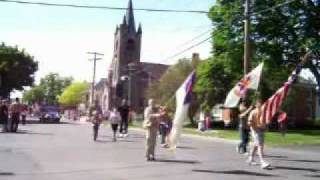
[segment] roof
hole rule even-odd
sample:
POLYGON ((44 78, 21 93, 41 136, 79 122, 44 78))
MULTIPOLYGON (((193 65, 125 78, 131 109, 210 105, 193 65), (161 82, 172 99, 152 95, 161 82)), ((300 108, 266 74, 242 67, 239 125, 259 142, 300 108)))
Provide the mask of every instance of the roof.
POLYGON ((149 74, 149 72, 153 80, 159 80, 162 76, 167 70, 169 67, 169 65, 167 65, 155 63, 140 62, 140 66, 141 70, 149 74))

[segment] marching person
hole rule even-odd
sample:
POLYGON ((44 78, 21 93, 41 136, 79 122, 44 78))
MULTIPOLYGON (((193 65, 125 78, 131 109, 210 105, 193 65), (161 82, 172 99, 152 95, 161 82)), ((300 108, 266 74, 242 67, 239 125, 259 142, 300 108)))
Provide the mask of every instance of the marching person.
POLYGON ((25 125, 26 123, 26 117, 28 112, 28 108, 27 105, 23 104, 25 105, 20 106, 22 107, 21 111, 21 115, 22 125, 25 125))
POLYGON ((264 159, 264 133, 266 128, 266 124, 262 121, 261 122, 262 111, 261 106, 262 108, 262 100, 258 99, 256 102, 256 108, 250 113, 248 121, 248 125, 250 126, 253 142, 253 147, 249 156, 248 163, 251 165, 255 165, 257 164, 254 159, 255 155, 256 155, 256 151, 258 151, 258 155, 260 160, 260 164, 262 169, 266 169, 270 167, 270 163, 266 162, 264 159))
POLYGON ((168 146, 168 136, 170 132, 172 126, 172 122, 168 114, 168 111, 167 107, 160 107, 160 112, 164 114, 160 117, 160 127, 159 129, 161 137, 161 143, 160 143, 163 147, 167 148, 168 146))
POLYGON ((145 110, 144 113, 144 119, 143 126, 146 130, 146 155, 147 161, 153 160, 154 162, 155 158, 155 150, 157 134, 159 126, 159 118, 161 117, 161 113, 157 113, 157 111, 154 105, 153 99, 149 99, 148 101, 148 105, 145 110))
POLYGON ((0 121, 3 125, 3 132, 8 132, 8 117, 9 113, 8 111, 8 107, 5 100, 2 100, 0 103, 1 103, 0 106, 0 121))
POLYGON ((11 117, 11 122, 10 131, 13 132, 17 132, 20 119, 21 110, 22 110, 19 98, 16 98, 14 102, 15 103, 12 103, 10 107, 11 117))
POLYGON ((113 131, 113 140, 114 142, 117 141, 116 136, 117 130, 120 123, 121 119, 120 115, 116 108, 112 108, 114 109, 109 113, 109 118, 111 127, 113 131))
POLYGON ((128 134, 128 120, 130 108, 129 107, 126 100, 124 100, 123 99, 122 104, 118 109, 119 112, 121 117, 120 130, 119 129, 120 133, 120 137, 126 137, 128 134))
POLYGON ((100 125, 102 121, 102 114, 101 114, 96 110, 95 109, 92 113, 92 117, 93 115, 92 120, 93 126, 94 138, 93 138, 95 142, 97 139, 100 125))
POLYGON ((253 108, 252 106, 248 107, 248 103, 244 100, 242 100, 239 106, 239 126, 240 142, 237 148, 238 153, 245 154, 243 153, 247 153, 247 147, 249 142, 250 130, 249 126, 248 125, 248 117, 250 113, 253 108))

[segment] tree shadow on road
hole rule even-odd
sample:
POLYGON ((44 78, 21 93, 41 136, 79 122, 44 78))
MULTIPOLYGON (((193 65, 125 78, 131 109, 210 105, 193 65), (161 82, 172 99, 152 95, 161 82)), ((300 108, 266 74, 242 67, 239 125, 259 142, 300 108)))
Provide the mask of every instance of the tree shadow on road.
MULTIPOLYGON (((46 124, 64 125, 81 125, 75 122, 67 122, 63 121, 57 122, 47 122, 49 121, 45 122, 41 122, 38 120, 27 120, 26 123, 26 125, 39 124, 45 125, 46 124)), ((23 126, 22 123, 21 125, 23 126)))
POLYGON ((320 163, 320 160, 292 160, 288 159, 290 160, 283 160, 286 161, 297 162, 310 163, 320 163))
POLYGON ((194 150, 198 148, 187 146, 177 146, 177 149, 181 149, 194 150))
POLYGON ((109 140, 104 140, 106 139, 103 140, 99 139, 94 142, 101 143, 109 143, 113 141, 109 140))
POLYGON ((1 172, 0 170, 0 176, 14 176, 15 174, 16 173, 8 172, 1 172))
POLYGON ((156 159, 155 163, 156 162, 160 162, 173 163, 189 164, 199 164, 200 162, 199 161, 189 160, 175 160, 161 159, 156 159))
POLYGON ((320 172, 320 169, 310 168, 293 167, 287 166, 273 166, 274 169, 286 170, 301 171, 316 172, 320 172))
POLYGON ((248 171, 242 170, 233 170, 221 171, 209 170, 205 170, 195 169, 191 171, 195 172, 206 173, 221 174, 238 175, 254 176, 265 177, 279 177, 278 175, 274 175, 265 173, 261 173, 248 171))
POLYGON ((320 178, 320 175, 304 175, 305 177, 316 178, 320 178))
POLYGON ((52 133, 48 133, 38 132, 34 132, 26 130, 18 130, 17 132, 13 133, 10 134, 19 134, 34 135, 44 135, 51 136, 54 134, 52 133))
POLYGON ((277 155, 279 156, 275 155, 265 155, 266 158, 272 158, 283 159, 287 159, 288 157, 289 156, 285 156, 277 155))

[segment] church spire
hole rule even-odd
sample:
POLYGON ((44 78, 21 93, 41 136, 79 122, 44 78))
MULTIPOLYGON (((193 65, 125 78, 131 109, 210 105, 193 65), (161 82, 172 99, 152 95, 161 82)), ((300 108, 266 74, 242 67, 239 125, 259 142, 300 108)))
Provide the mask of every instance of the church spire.
POLYGON ((135 23, 134 17, 133 10, 132 0, 129 0, 128 6, 126 14, 126 19, 128 27, 128 31, 131 32, 136 32, 135 23))

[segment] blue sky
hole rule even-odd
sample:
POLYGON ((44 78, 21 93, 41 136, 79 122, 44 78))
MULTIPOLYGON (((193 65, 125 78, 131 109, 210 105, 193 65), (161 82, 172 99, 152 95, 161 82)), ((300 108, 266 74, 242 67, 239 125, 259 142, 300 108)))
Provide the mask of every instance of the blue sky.
MULTIPOLYGON (((24 5, 12 3, 6 3, 0 2, 0 40, 10 45, 17 45, 21 48, 25 48, 39 63, 39 70, 37 73, 37 81, 42 77, 50 72, 57 72, 65 76, 72 76, 78 80, 86 80, 90 81, 92 76, 92 64, 88 61, 89 55, 86 54, 87 51, 98 51, 105 54, 104 60, 100 62, 97 68, 97 78, 106 77, 108 65, 111 61, 113 49, 113 37, 116 25, 121 23, 124 15, 125 11, 106 10, 94 9, 82 9, 62 7, 50 7, 34 5, 24 5)), ((137 24, 141 23, 143 28, 142 47, 142 61, 170 64, 174 63, 177 59, 185 57, 191 57, 192 52, 199 52, 204 59, 210 55, 211 46, 210 42, 205 43, 198 47, 181 55, 175 59, 165 60, 168 57, 197 42, 197 41, 187 44, 185 42, 202 33, 211 29, 211 23, 206 15, 202 14, 172 13, 168 13, 135 11, 135 19, 137 24)), ((207 10, 214 4, 215 0, 133 0, 133 4, 135 8, 178 9, 207 10)), ((128 0, 35 0, 33 1, 56 3, 69 3, 87 5, 127 7, 128 0)), ((200 38, 199 41, 208 37, 209 33, 200 38)))

